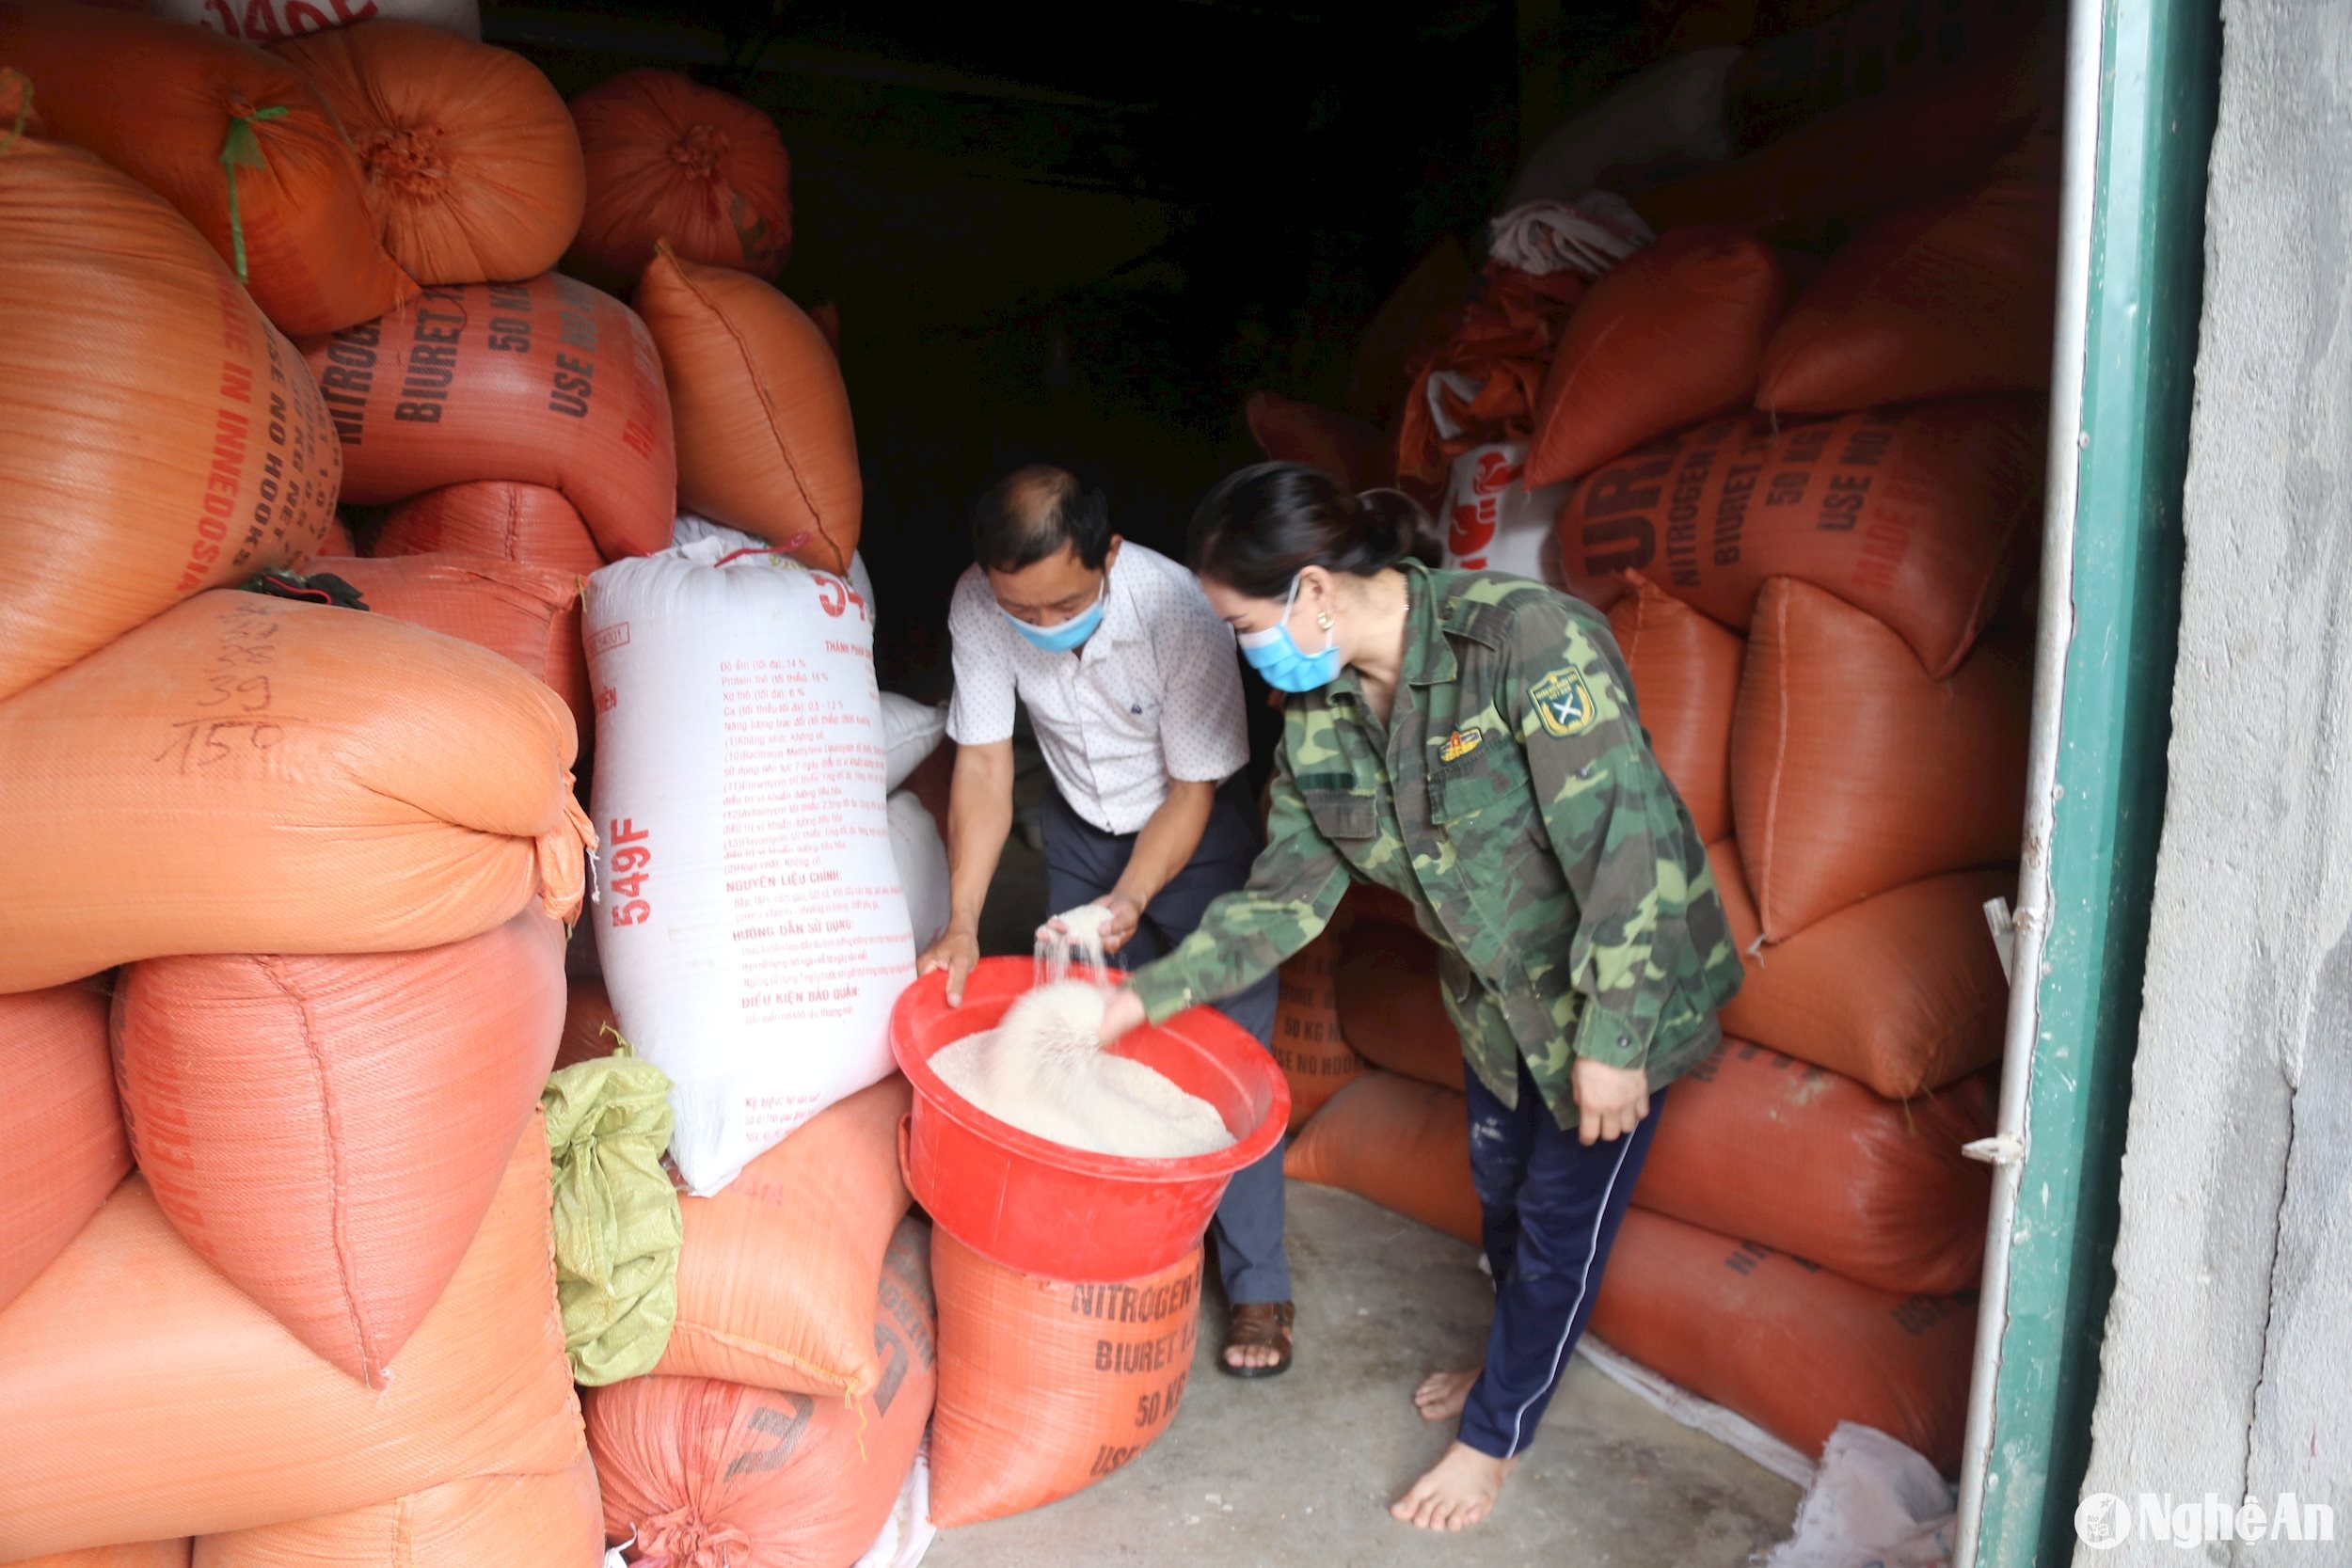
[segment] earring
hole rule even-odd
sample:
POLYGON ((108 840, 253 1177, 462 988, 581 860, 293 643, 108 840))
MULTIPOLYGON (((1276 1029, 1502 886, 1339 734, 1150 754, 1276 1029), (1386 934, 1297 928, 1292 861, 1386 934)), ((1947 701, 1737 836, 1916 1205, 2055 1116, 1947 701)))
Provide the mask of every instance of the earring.
POLYGON ((1333 625, 1333 617, 1327 611, 1322 611, 1317 614, 1317 625, 1320 629, 1329 630, 1333 625))

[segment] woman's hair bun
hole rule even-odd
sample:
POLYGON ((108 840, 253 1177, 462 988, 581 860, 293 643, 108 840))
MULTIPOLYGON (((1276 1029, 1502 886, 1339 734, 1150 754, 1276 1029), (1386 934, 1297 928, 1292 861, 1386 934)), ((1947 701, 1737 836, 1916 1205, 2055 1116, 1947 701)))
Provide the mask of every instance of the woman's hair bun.
POLYGON ((1193 520, 1191 555, 1197 572, 1251 597, 1282 597, 1298 573, 1311 565, 1355 577, 1371 577, 1410 557, 1434 566, 1441 558, 1441 538, 1433 519, 1409 497, 1392 488, 1352 493, 1320 469, 1298 464, 1266 463, 1238 471, 1222 482, 1204 499, 1193 520))
POLYGON ((1441 532, 1429 514, 1402 490, 1382 487, 1361 492, 1356 499, 1367 545, 1390 564, 1410 558, 1434 568, 1443 560, 1441 532))

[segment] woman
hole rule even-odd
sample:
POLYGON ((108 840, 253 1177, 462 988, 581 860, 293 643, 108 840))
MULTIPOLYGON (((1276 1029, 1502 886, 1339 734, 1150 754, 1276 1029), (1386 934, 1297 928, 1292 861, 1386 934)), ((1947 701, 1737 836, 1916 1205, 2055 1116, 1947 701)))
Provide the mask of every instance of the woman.
POLYGON ((1352 879, 1375 882, 1407 897, 1438 949, 1447 1005, 1465 1049, 1472 1171, 1498 1300, 1482 1370, 1432 1374, 1414 1396, 1424 1419, 1460 1418, 1456 1443, 1391 1510, 1422 1528, 1462 1529, 1486 1516, 1514 1461, 1531 1440, 1587 1315, 1669 1085, 1720 1039, 1715 1015, 1741 977, 1702 843, 1638 724, 1625 667, 1601 616, 1536 582, 1495 574, 1429 570, 1407 553, 1422 515, 1393 491, 1353 497, 1305 467, 1268 463, 1231 476, 1206 499, 1192 530, 1195 572, 1253 666, 1288 696, 1264 849, 1245 890, 1218 899, 1189 940, 1133 975, 1105 1016, 1104 1039, 1246 989, 1306 945, 1327 924, 1352 879))

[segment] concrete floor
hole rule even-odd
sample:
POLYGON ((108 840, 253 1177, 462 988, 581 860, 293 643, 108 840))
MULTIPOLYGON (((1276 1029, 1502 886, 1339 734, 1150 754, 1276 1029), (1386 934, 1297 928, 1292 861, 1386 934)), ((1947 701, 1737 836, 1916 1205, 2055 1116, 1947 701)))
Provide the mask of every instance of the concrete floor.
POLYGON ((1411 1389, 1428 1369, 1475 1362, 1492 1298, 1471 1248, 1345 1194, 1295 1182, 1290 1186, 1291 1251, 1300 1310, 1298 1361, 1283 1379, 1249 1384, 1219 1375, 1214 1365, 1222 1309, 1212 1294, 1200 1349, 1179 1418, 1156 1446, 1095 1488, 1027 1515, 945 1533, 927 1560, 928 1568, 1034 1568, 1038 1564, 1299 1568, 1734 1568, 1788 1535, 1798 1490, 1726 1448, 1677 1425, 1575 1357, 1540 1434, 1486 1525, 1454 1537, 1430 1537, 1391 1521, 1384 1506, 1444 1450, 1452 1431, 1422 1423, 1408 1405, 1411 1389))
MULTIPOLYGON (((1452 1429, 1421 1423, 1408 1398, 1428 1370, 1474 1364, 1483 1349, 1492 1293, 1470 1247, 1345 1194, 1296 1182, 1290 1184, 1290 1250, 1298 1299, 1298 1362, 1279 1380, 1246 1384, 1215 1370, 1224 1310, 1213 1291, 1183 1412, 1157 1446, 1091 1490, 1028 1515, 944 1534, 926 1561, 930 1568, 1734 1568, 1788 1536, 1799 1491, 1723 1445, 1676 1424, 1575 1357, 1539 1435, 1487 1525, 1457 1536, 1431 1538, 1390 1520, 1385 1506, 1445 1449, 1452 1429)), ((1045 908, 1042 858, 1016 833, 1008 845, 981 922, 984 953, 1025 952, 1045 908)), ((1051 786, 1025 743, 1017 797, 1025 805, 1051 786)))

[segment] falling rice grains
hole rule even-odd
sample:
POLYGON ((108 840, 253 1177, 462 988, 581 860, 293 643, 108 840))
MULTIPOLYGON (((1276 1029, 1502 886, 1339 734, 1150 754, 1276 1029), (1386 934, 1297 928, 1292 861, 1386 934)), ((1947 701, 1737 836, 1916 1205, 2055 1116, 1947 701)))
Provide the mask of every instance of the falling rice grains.
POLYGON ((1106 992, 1087 981, 1066 981, 1035 989, 1013 1004, 998 1029, 965 1037, 933 1054, 930 1064, 949 1088, 982 1110, 1035 1136, 1090 1152, 1142 1159, 1192 1157, 1228 1148, 1235 1141, 1216 1108, 1143 1064, 1101 1050, 1098 1035, 1106 992))
POLYGON ((1107 970, 1104 933, 1113 912, 1104 905, 1085 904, 1057 915, 1037 933, 1035 947, 1035 986, 1057 985, 1069 979, 1073 968, 1087 968, 1101 975, 1107 970))

